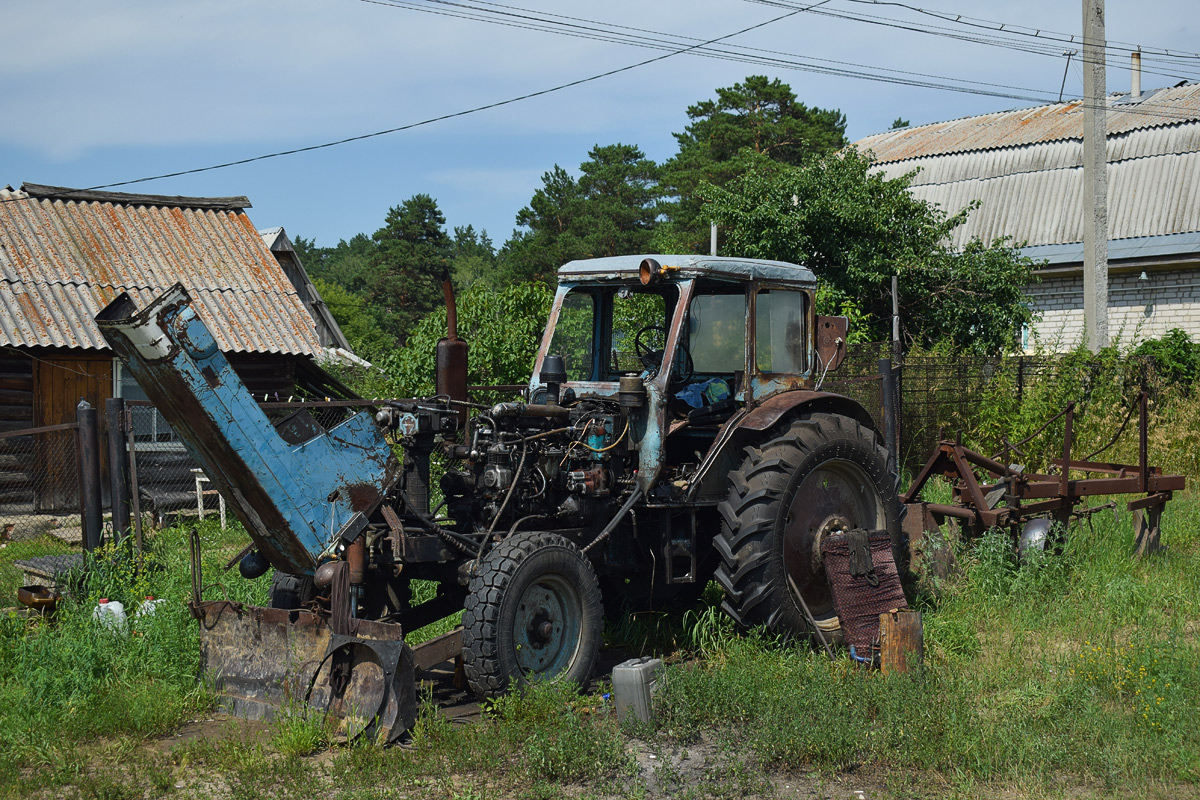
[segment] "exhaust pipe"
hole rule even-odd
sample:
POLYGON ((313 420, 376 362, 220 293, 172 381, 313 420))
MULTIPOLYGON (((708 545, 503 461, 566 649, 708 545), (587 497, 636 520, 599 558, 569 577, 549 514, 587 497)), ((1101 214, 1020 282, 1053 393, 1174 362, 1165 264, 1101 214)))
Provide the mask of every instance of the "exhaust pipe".
POLYGON ((468 343, 457 336, 457 312, 454 292, 448 273, 443 276, 442 286, 447 310, 447 336, 439 341, 436 346, 436 376, 435 380, 436 392, 460 403, 457 409, 458 421, 458 430, 465 431, 467 419, 468 381, 468 343))

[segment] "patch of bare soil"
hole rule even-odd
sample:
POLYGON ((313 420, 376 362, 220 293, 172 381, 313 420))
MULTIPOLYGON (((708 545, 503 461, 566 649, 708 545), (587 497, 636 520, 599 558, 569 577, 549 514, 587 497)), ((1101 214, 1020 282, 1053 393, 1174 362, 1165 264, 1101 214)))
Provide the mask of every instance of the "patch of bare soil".
POLYGON ((270 737, 270 725, 266 721, 240 719, 226 713, 216 713, 205 718, 193 720, 185 724, 173 733, 145 742, 141 750, 149 754, 167 754, 177 747, 196 741, 203 741, 213 743, 235 738, 244 741, 266 743, 270 737))

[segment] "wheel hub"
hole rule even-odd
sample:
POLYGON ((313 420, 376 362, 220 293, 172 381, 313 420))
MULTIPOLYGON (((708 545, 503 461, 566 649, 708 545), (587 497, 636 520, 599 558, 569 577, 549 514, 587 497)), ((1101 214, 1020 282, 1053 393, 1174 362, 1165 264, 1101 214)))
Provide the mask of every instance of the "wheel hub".
POLYGON ((832 602, 820 550, 823 540, 828 536, 858 528, 874 529, 879 526, 883 512, 883 505, 867 473, 858 464, 841 460, 830 460, 817 467, 802 480, 790 502, 784 537, 784 566, 815 616, 820 617, 832 614, 832 602))
POLYGON ((823 566, 823 559, 821 555, 821 546, 826 536, 845 532, 853 529, 851 523, 844 517, 839 514, 833 514, 817 527, 812 538, 812 544, 811 563, 817 567, 823 566))
POLYGON ((571 662, 579 643, 579 621, 580 613, 578 597, 570 585, 556 576, 547 576, 530 585, 521 596, 514 621, 513 630, 517 662, 522 671, 528 673, 557 673, 571 662))

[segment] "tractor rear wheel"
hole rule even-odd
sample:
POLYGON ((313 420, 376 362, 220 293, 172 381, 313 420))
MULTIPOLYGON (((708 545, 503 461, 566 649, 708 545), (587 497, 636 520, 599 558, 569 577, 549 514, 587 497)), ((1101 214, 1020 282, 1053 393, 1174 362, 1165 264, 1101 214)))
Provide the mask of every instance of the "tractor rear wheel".
POLYGON ((554 533, 532 531, 513 534, 488 552, 470 581, 463 616, 463 665, 470 688, 483 698, 499 696, 511 686, 539 679, 568 680, 583 683, 589 678, 597 656, 604 621, 599 584, 589 561, 569 539, 554 533))
POLYGON ((825 536, 854 529, 886 530, 891 534, 894 558, 903 576, 907 568, 907 545, 901 531, 902 508, 897 493, 897 478, 877 434, 848 417, 817 412, 806 419, 792 422, 781 434, 759 446, 748 447, 742 464, 729 475, 729 496, 718 506, 724 523, 714 543, 723 560, 715 576, 725 591, 724 610, 742 628, 764 625, 773 632, 793 637, 807 635, 810 627, 789 582, 789 576, 818 623, 836 616, 819 547, 825 536))

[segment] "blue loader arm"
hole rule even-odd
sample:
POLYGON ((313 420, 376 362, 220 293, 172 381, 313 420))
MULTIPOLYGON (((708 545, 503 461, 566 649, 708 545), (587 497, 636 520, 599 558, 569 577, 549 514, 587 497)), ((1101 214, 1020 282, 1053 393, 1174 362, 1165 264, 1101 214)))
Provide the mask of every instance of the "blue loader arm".
POLYGON ((369 413, 360 412, 331 429, 297 445, 283 440, 233 369, 195 309, 186 290, 178 283, 140 312, 124 293, 97 315, 97 324, 108 342, 214 484, 231 505, 261 553, 278 570, 292 574, 313 574, 319 557, 341 538, 352 539, 366 524, 367 518, 379 505, 400 474, 396 457, 369 413))

